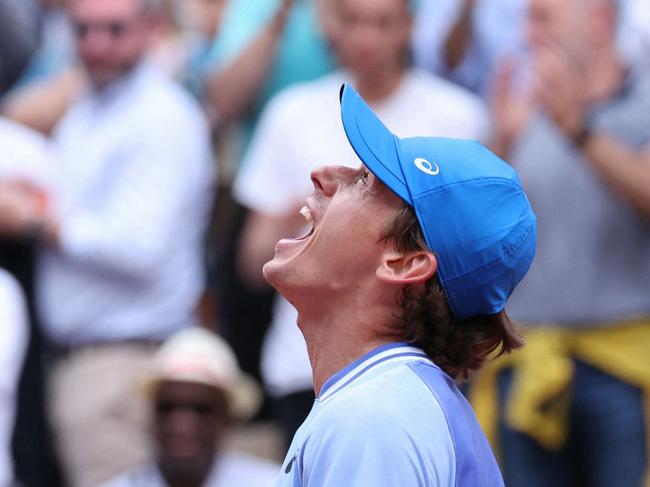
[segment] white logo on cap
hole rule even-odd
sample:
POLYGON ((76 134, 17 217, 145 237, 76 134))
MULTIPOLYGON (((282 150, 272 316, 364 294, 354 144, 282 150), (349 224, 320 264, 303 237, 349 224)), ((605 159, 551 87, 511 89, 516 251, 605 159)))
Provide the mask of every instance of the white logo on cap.
POLYGON ((439 174, 440 170, 439 166, 435 163, 436 162, 432 163, 427 160, 423 158, 417 158, 413 161, 417 168, 423 172, 432 176, 435 176, 439 174))

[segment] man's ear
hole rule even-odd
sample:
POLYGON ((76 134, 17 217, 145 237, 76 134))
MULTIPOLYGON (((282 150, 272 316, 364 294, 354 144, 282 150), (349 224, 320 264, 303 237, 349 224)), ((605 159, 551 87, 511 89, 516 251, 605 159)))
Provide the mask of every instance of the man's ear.
POLYGON ((378 279, 388 284, 411 284, 424 283, 434 275, 437 269, 437 260, 434 254, 427 250, 417 250, 419 251, 408 252, 403 254, 396 251, 388 251, 384 254, 384 258, 376 272, 378 279))

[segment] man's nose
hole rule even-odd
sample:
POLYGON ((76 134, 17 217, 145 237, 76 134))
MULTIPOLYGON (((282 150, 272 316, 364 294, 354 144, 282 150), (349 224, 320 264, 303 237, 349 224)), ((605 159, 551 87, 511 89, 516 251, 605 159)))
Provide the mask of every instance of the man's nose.
POLYGON ((347 168, 339 166, 322 166, 313 170, 311 174, 311 178, 314 186, 317 191, 320 190, 327 196, 332 196, 336 191, 342 180, 342 170, 347 168))
POLYGON ((107 52, 114 48, 114 40, 110 32, 104 29, 92 28, 87 32, 85 36, 78 41, 82 47, 87 51, 90 51, 94 53, 101 52, 107 52))

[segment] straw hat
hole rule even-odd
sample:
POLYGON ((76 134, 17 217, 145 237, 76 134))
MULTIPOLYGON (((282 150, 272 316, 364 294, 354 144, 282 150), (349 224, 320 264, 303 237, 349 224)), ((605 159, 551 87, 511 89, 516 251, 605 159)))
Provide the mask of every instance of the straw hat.
POLYGON ((204 384, 212 386, 224 391, 228 400, 232 417, 240 419, 248 419, 257 411, 261 403, 261 393, 255 381, 240 370, 234 353, 222 338, 203 328, 193 327, 181 331, 167 339, 156 353, 145 381, 146 390, 151 394, 161 381, 178 381, 204 384))

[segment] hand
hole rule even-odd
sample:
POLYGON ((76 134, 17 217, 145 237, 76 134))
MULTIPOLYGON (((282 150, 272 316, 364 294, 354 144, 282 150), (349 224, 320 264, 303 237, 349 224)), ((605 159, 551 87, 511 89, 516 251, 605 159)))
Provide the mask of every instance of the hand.
POLYGON ((0 234, 16 237, 26 236, 37 226, 45 224, 46 220, 46 205, 43 191, 39 188, 31 183, 24 181, 5 181, 0 183, 0 234))
POLYGON ((535 60, 533 89, 535 98, 558 127, 570 138, 575 138, 583 129, 584 120, 587 103, 585 95, 587 82, 577 62, 573 61, 567 50, 557 45, 549 44, 540 48, 535 60))
POLYGON ((505 157, 525 126, 532 112, 533 106, 533 101, 530 96, 517 91, 514 86, 514 79, 517 65, 512 58, 504 58, 499 61, 496 68, 489 100, 490 109, 493 125, 493 150, 499 154, 505 157))

